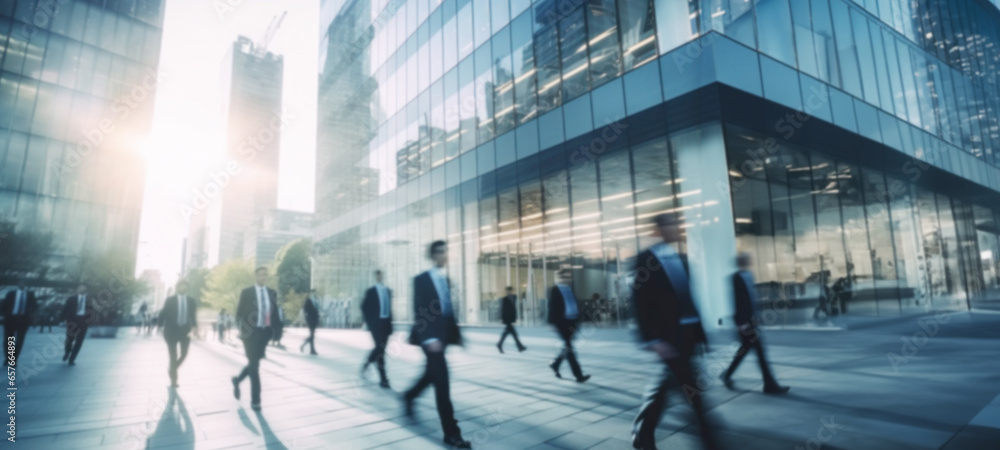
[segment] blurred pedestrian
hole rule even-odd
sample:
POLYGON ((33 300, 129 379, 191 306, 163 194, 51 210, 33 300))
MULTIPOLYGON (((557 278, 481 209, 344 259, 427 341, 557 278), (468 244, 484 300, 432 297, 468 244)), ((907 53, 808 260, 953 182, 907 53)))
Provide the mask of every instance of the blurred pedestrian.
POLYGON ((646 391, 642 405, 633 425, 632 443, 634 448, 646 450, 655 449, 655 431, 665 407, 668 386, 678 385, 697 417, 703 446, 707 449, 716 448, 693 371, 691 358, 700 344, 707 345, 707 339, 691 291, 690 274, 686 256, 679 253, 676 247, 681 240, 682 217, 675 213, 664 213, 654 217, 655 232, 663 241, 638 254, 633 289, 633 298, 640 339, 643 347, 656 353, 662 363, 661 374, 656 377, 646 391))
POLYGON ((197 324, 196 314, 197 300, 187 295, 187 282, 182 280, 175 286, 175 294, 165 300, 163 308, 159 318, 159 325, 163 331, 163 336, 167 344, 169 361, 168 371, 171 381, 171 387, 178 388, 178 369, 186 358, 190 342, 190 332, 197 324))
POLYGON ((506 287, 506 296, 501 299, 501 318, 502 322, 505 326, 497 346, 498 350, 503 354, 503 344, 507 336, 511 335, 515 342, 519 352, 523 352, 527 348, 521 343, 513 325, 517 319, 517 296, 514 295, 512 286, 506 287))
POLYGON ((86 336, 90 323, 96 321, 97 315, 92 299, 88 295, 88 284, 80 283, 77 288, 77 294, 68 298, 65 302, 61 318, 66 321, 66 330, 65 351, 62 360, 68 361, 68 365, 73 366, 86 336))
POLYGON ((300 352, 304 352, 305 345, 308 343, 310 347, 310 355, 317 355, 314 342, 315 340, 315 331, 319 323, 319 311, 315 301, 316 289, 311 289, 308 296, 306 298, 303 307, 303 312, 309 331, 309 335, 300 347, 300 352))
POLYGON ((784 386, 780 386, 774 377, 767 361, 759 327, 760 317, 757 306, 758 301, 754 278, 750 270, 752 263, 752 256, 747 253, 740 253, 737 258, 738 271, 732 275, 732 281, 735 305, 734 321, 738 327, 738 333, 741 345, 728 369, 720 376, 727 388, 734 389, 731 377, 747 354, 752 348, 756 353, 764 383, 764 393, 769 394, 781 394, 786 392, 790 389, 784 386))
POLYGON ((363 318, 372 336, 374 346, 361 370, 363 376, 370 364, 375 363, 380 379, 380 386, 384 388, 390 388, 385 369, 385 353, 388 340, 393 331, 392 320, 392 291, 383 284, 384 275, 381 270, 376 270, 374 274, 376 283, 366 291, 361 307, 363 318))
POLYGON ((563 268, 559 273, 559 279, 551 288, 549 292, 548 317, 548 323, 554 326, 563 345, 561 351, 549 366, 554 371, 556 378, 562 378, 560 368, 563 361, 567 360, 577 382, 582 383, 588 381, 592 376, 584 374, 578 361, 572 341, 578 331, 580 322, 580 313, 579 306, 572 287, 572 270, 563 268))
POLYGON ((240 383, 249 376, 251 387, 251 408, 256 411, 261 410, 261 382, 259 372, 260 359, 265 358, 266 348, 272 336, 278 319, 277 295, 276 291, 265 286, 268 276, 268 268, 260 267, 255 270, 256 285, 244 289, 241 293, 236 313, 235 318, 248 362, 239 374, 231 379, 234 389, 233 393, 236 399, 240 399, 240 383))
POLYGON ((409 339, 410 344, 420 346, 426 357, 425 372, 412 388, 407 391, 403 397, 406 416, 412 419, 414 415, 413 403, 426 387, 433 385, 438 413, 444 434, 444 443, 452 448, 471 449, 471 443, 463 438, 454 416, 454 411, 450 395, 450 383, 447 362, 445 356, 447 346, 453 344, 462 345, 462 337, 454 313, 451 292, 451 283, 444 272, 448 259, 448 249, 445 241, 435 241, 429 247, 428 255, 435 266, 417 276, 413 280, 414 312, 415 321, 409 339))
POLYGON ((16 365, 16 361, 22 350, 26 335, 31 325, 32 318, 37 308, 37 302, 34 292, 28 289, 24 278, 20 278, 16 289, 7 292, 0 309, 4 317, 4 349, 13 341, 14 347, 14 361, 8 357, 2 358, 10 365, 16 365))

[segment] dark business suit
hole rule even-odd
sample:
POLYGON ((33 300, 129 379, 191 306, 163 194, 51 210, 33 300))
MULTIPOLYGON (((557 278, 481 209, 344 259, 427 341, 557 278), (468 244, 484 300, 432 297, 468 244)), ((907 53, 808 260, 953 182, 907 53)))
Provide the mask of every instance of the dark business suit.
MULTIPOLYGON (((454 417, 454 411, 450 396, 450 383, 445 353, 447 345, 455 344, 462 345, 462 337, 454 315, 454 300, 449 292, 451 306, 445 305, 437 290, 429 272, 425 272, 414 278, 414 315, 415 321, 409 337, 409 343, 421 346, 427 358, 425 372, 412 388, 405 393, 408 403, 418 396, 428 385, 433 385, 435 389, 437 408, 445 437, 460 436, 461 432, 454 417), (429 352, 424 344, 435 339, 441 342, 444 347, 441 352, 429 352), (452 309, 449 314, 447 308, 452 309)), ((450 292, 450 281, 447 288, 450 292)))
POLYGON ((505 340, 508 335, 512 335, 518 348, 521 349, 524 347, 521 343, 517 334, 513 326, 517 319, 517 296, 512 294, 501 299, 501 319, 505 326, 504 330, 502 333, 498 346, 502 347, 505 340))
POLYGON ((89 294, 84 297, 84 313, 79 315, 79 295, 75 295, 68 298, 64 306, 62 314, 62 319, 66 321, 66 332, 65 351, 63 360, 68 360, 70 364, 74 364, 76 358, 79 353, 88 330, 89 324, 97 320, 97 315, 94 306, 95 298, 89 294))
POLYGON ((730 378, 751 348, 756 352, 766 390, 776 388, 778 384, 773 375, 767 362, 758 326, 759 318, 754 301, 754 297, 751 291, 755 286, 749 286, 739 270, 731 276, 735 303, 734 321, 738 327, 738 333, 741 345, 730 366, 724 374, 724 379, 730 378), (745 324, 747 329, 742 329, 745 324))
POLYGON ((303 306, 303 311, 306 323, 309 329, 309 337, 302 343, 303 348, 306 342, 310 345, 311 354, 316 354, 314 342, 315 336, 315 331, 319 323, 319 311, 312 296, 309 296, 306 300, 303 306))
POLYGON ((169 363, 169 373, 172 385, 177 384, 177 370, 186 357, 190 343, 190 332, 197 322, 196 316, 197 300, 189 296, 185 296, 185 320, 183 325, 179 324, 179 296, 175 295, 166 299, 159 318, 159 324, 168 347, 169 363), (178 345, 180 350, 178 357, 178 345))
MULTIPOLYGON (((686 285, 676 285, 652 250, 645 250, 637 256, 635 281, 633 287, 633 298, 640 340, 645 344, 660 341, 670 344, 679 354, 665 362, 662 373, 651 383, 644 395, 643 403, 634 422, 633 431, 642 442, 652 445, 655 439, 655 430, 660 421, 666 402, 667 389, 673 377, 698 418, 703 443, 707 449, 715 447, 692 367, 691 358, 699 344, 707 345, 707 340, 690 292, 690 283, 688 277, 686 285), (699 321, 682 325, 681 319, 697 317, 699 321)), ((684 274, 689 277, 690 273, 685 255, 678 255, 684 274)))
POLYGON ((579 380, 584 376, 573 347, 572 341, 579 327, 580 303, 576 301, 577 317, 567 319, 565 299, 558 285, 553 285, 549 290, 548 313, 548 322, 554 326, 560 338, 564 343, 563 348, 550 366, 557 372, 564 359, 568 361, 573 375, 579 380))
POLYGON ((379 372, 380 380, 386 383, 385 360, 384 356, 388 339, 393 331, 391 307, 392 301, 392 291, 385 287, 388 317, 382 318, 382 307, 377 288, 373 286, 366 291, 361 307, 365 322, 371 334, 375 345, 364 366, 374 362, 379 372))
MULTIPOLYGON (((0 308, 0 312, 4 317, 4 347, 13 337, 15 345, 15 363, 21 352, 26 334, 32 322, 32 317, 37 309, 37 301, 34 292, 26 289, 23 290, 17 289, 8 292, 0 308), (19 311, 14 311, 15 305, 20 292, 21 302, 18 306, 19 311)), ((5 357, 4 360, 10 362, 9 357, 5 357)))
POLYGON ((259 362, 265 355, 267 345, 273 334, 276 325, 279 319, 277 303, 277 293, 272 289, 266 288, 270 306, 270 326, 258 326, 259 309, 256 286, 250 286, 241 292, 234 322, 239 326, 239 334, 248 360, 248 364, 237 377, 237 383, 249 376, 251 387, 251 402, 259 405, 261 387, 259 373, 259 362))

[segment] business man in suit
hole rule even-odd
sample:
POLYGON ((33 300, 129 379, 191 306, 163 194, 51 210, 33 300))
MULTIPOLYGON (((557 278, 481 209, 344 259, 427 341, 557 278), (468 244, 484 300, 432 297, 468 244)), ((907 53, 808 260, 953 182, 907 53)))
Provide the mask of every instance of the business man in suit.
POLYGON ((572 372, 577 382, 582 383, 590 379, 590 375, 584 375, 576 356, 572 341, 579 328, 580 318, 579 306, 572 288, 572 273, 570 269, 563 269, 558 274, 559 280, 552 287, 549 292, 548 315, 548 322, 555 327, 558 335, 563 342, 563 348, 549 367, 553 370, 557 378, 561 378, 560 369, 563 360, 568 360, 572 372))
POLYGON ((304 348, 308 342, 311 351, 310 355, 317 355, 314 344, 315 335, 315 331, 319 323, 319 309, 314 299, 316 291, 315 289, 311 289, 309 294, 306 299, 303 306, 303 312, 306 323, 309 329, 309 337, 304 341, 300 347, 300 352, 304 352, 304 348))
POLYGON ((384 388, 390 388, 385 369, 385 351, 388 340, 393 331, 392 322, 392 291, 383 284, 383 273, 378 269, 375 273, 376 284, 367 290, 361 306, 363 317, 374 341, 374 347, 363 366, 361 370, 363 376, 370 364, 375 363, 380 377, 380 386, 384 388))
POLYGON ((733 290, 735 302, 735 311, 734 320, 738 327, 741 345, 730 366, 720 377, 728 389, 733 389, 732 376, 748 352, 752 349, 756 352, 764 384, 764 394, 782 394, 788 391, 789 387, 779 385, 773 375, 766 358, 759 327, 760 317, 757 311, 757 297, 754 278, 750 270, 752 259, 748 253, 741 253, 737 258, 737 265, 739 270, 732 275, 733 290))
POLYGON ((498 350, 503 354, 503 343, 508 335, 512 335, 519 352, 523 352, 527 349, 520 341, 513 325, 517 319, 517 297, 514 295, 512 287, 508 286, 506 289, 506 296, 501 299, 501 318, 505 326, 504 330, 497 345, 498 350))
MULTIPOLYGON (((31 325, 33 315, 37 309, 37 302, 34 292, 27 289, 26 282, 23 278, 18 280, 18 288, 7 293, 0 308, 4 318, 4 347, 13 337, 15 346, 13 362, 15 366, 22 349, 26 334, 31 325)), ((3 358, 8 364, 12 362, 9 357, 3 358)))
POLYGON ((159 317, 159 324, 168 348, 169 362, 168 371, 171 381, 171 387, 177 388, 178 368, 186 358, 190 342, 190 333, 192 328, 196 328, 197 321, 196 316, 197 300, 187 295, 187 282, 182 280, 175 287, 176 294, 166 299, 159 317))
POLYGON ((90 323, 96 321, 97 317, 92 298, 88 295, 88 284, 80 283, 77 288, 77 294, 68 298, 64 305, 61 318, 66 322, 66 337, 63 361, 68 361, 68 365, 73 366, 87 333, 90 323))
POLYGON ((655 231, 662 241, 639 254, 637 258, 635 280, 633 286, 633 298, 640 339, 643 347, 656 353, 663 365, 663 372, 650 385, 644 396, 644 400, 633 426, 633 448, 646 450, 655 449, 655 431, 666 403, 667 389, 673 378, 693 408, 698 420, 703 444, 708 449, 716 448, 690 361, 698 345, 708 344, 692 294, 686 257, 678 253, 676 246, 680 241, 682 220, 679 214, 665 213, 654 217, 655 231))
POLYGON ((265 286, 268 276, 268 268, 260 267, 255 270, 255 285, 244 289, 241 293, 234 320, 239 328, 239 334, 247 357, 248 363, 240 373, 231 379, 234 389, 234 397, 240 399, 240 383, 249 376, 251 387, 251 408, 257 412, 261 409, 259 363, 265 355, 266 347, 272 336, 279 317, 276 291, 265 286))
POLYGON ((450 384, 445 352, 447 345, 453 344, 462 345, 462 337, 455 318, 451 294, 451 284, 444 272, 448 257, 447 244, 443 241, 434 241, 429 248, 429 258, 434 262, 434 267, 414 278, 414 315, 415 321, 409 337, 409 344, 421 346, 426 356, 425 373, 403 396, 406 416, 413 418, 413 401, 428 385, 434 385, 437 407, 444 434, 444 443, 454 448, 470 449, 472 444, 462 438, 461 431, 454 417, 454 411, 450 396, 450 384))

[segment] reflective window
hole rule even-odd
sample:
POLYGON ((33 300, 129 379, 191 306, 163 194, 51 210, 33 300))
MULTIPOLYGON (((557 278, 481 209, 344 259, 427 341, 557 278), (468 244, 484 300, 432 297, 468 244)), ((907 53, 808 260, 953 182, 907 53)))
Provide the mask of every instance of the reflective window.
POLYGON ((614 0, 589 0, 586 7, 587 15, 588 40, 590 49, 590 73, 593 86, 596 87, 620 75, 622 70, 621 61, 621 50, 618 39, 617 14, 614 0))
POLYGON ((660 54, 666 53, 676 48, 698 36, 699 7, 698 0, 659 0, 654 2, 660 54))
POLYGON ((621 29, 624 71, 628 71, 654 59, 657 53, 655 35, 656 30, 653 0, 618 0, 618 6, 619 22, 621 29))
POLYGON ((531 27, 531 12, 519 16, 511 25, 512 51, 512 59, 514 83, 514 100, 517 123, 522 124, 536 117, 536 72, 531 27))
POLYGON ((788 65, 795 66, 796 61, 790 11, 788 0, 755 0, 756 17, 758 34, 758 46, 759 50, 788 65))
POLYGON ((562 59, 562 79, 563 101, 567 102, 590 90, 590 80, 588 68, 587 43, 587 37, 584 25, 584 9, 580 8, 569 14, 559 24, 559 36, 560 52, 562 59))
POLYGON ((756 48, 753 12, 753 4, 744 0, 701 0, 702 33, 714 30, 726 35, 752 48, 756 48))
POLYGON ((534 51, 538 77, 537 83, 538 87, 538 107, 539 113, 544 113, 562 104, 562 96, 560 67, 561 61, 558 42, 558 29, 555 25, 535 34, 534 43, 534 51))

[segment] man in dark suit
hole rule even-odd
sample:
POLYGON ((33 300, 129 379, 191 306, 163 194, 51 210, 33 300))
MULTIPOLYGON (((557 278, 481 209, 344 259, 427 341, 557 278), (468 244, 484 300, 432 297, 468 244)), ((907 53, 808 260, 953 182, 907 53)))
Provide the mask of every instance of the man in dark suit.
POLYGON ((391 307, 392 303, 392 292, 383 283, 383 275, 381 270, 375 270, 376 284, 367 290, 361 306, 363 317, 374 341, 374 347, 361 370, 363 376, 370 364, 375 363, 380 377, 380 386, 384 388, 390 388, 385 369, 385 349, 389 338, 393 332, 391 307))
POLYGON ((197 321, 196 316, 197 300, 187 295, 187 282, 182 280, 176 284, 176 295, 166 298, 159 319, 159 324, 168 347, 169 363, 168 370, 172 387, 177 387, 178 369, 186 357, 190 343, 190 333, 192 328, 196 328, 197 321), (178 345, 180 350, 178 357, 178 345))
POLYGON ((733 290, 735 302, 735 311, 734 320, 738 327, 741 345, 730 366, 720 377, 728 389, 734 389, 731 377, 751 348, 756 352, 764 383, 764 393, 769 394, 781 394, 786 392, 791 388, 784 386, 780 386, 774 377, 767 361, 758 325, 761 320, 756 308, 757 298, 754 279, 750 270, 752 259, 748 253, 740 253, 737 258, 738 271, 732 275, 733 290))
POLYGON ((18 288, 8 292, 0 306, 0 312, 4 317, 4 346, 13 338, 15 347, 13 361, 7 357, 3 358, 8 364, 12 362, 15 366, 22 349, 26 334, 31 325, 32 318, 37 308, 37 302, 34 292, 27 289, 26 282, 23 278, 18 281, 18 288))
POLYGON ((655 431, 666 403, 667 388, 673 378, 692 407, 698 419, 703 446, 709 449, 716 449, 690 360, 699 344, 708 344, 692 294, 686 256, 678 253, 676 246, 680 240, 682 218, 676 213, 665 213, 654 217, 655 232, 663 241, 640 253, 637 258, 633 297, 639 335, 643 347, 656 353, 663 364, 663 372, 650 385, 644 396, 644 400, 633 426, 633 448, 646 450, 655 448, 655 431))
POLYGON ((582 383, 590 379, 590 375, 584 375, 576 356, 572 341, 579 328, 580 318, 579 305, 572 288, 572 271, 568 269, 561 269, 558 274, 559 280, 552 287, 549 292, 548 309, 548 323, 554 326, 560 338, 563 342, 563 348, 549 367, 553 370, 557 378, 562 378, 559 370, 564 359, 568 361, 572 372, 577 382, 582 383))
POLYGON ((68 365, 73 366, 76 358, 81 348, 91 322, 96 321, 97 315, 93 303, 93 299, 88 296, 88 284, 80 283, 77 289, 77 295, 69 297, 64 305, 62 318, 66 323, 66 337, 63 361, 68 361, 68 365))
POLYGON ((304 341, 300 347, 300 352, 304 352, 305 345, 308 343, 311 350, 311 355, 317 355, 314 344, 315 331, 319 323, 319 309, 314 299, 316 291, 315 289, 311 289, 309 294, 306 299, 303 306, 303 312, 309 331, 309 337, 304 341))
POLYGON ((259 362, 265 355, 266 347, 272 336, 279 317, 276 291, 265 286, 268 276, 268 268, 260 267, 255 270, 256 285, 244 289, 241 293, 234 320, 239 328, 239 332, 249 364, 239 374, 231 379, 234 389, 234 397, 240 399, 240 382, 249 376, 251 385, 251 408, 256 411, 261 410, 260 397, 261 385, 259 373, 259 362))
POLYGON ((404 394, 405 414, 413 419, 413 401, 428 385, 434 385, 437 407, 444 434, 444 443, 454 448, 470 449, 472 444, 462 438, 461 431, 454 417, 454 411, 450 396, 450 384, 445 352, 447 345, 453 344, 462 345, 462 337, 454 314, 450 282, 444 273, 448 258, 447 244, 443 241, 434 241, 429 248, 429 257, 434 263, 434 267, 414 278, 414 324, 409 337, 409 344, 421 346, 426 356, 425 372, 415 385, 404 394))
POLYGON ((517 297, 514 295, 512 287, 508 286, 506 289, 506 296, 501 299, 501 321, 505 324, 505 328, 497 345, 498 350, 503 354, 503 344, 508 334, 513 336, 519 352, 525 351, 526 347, 521 343, 513 326, 517 319, 517 297))

